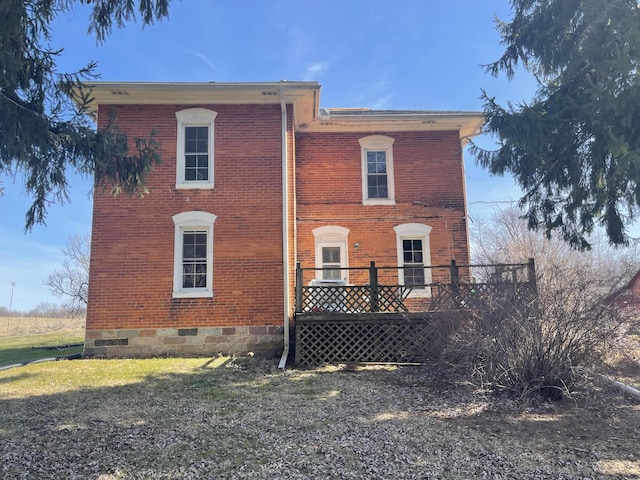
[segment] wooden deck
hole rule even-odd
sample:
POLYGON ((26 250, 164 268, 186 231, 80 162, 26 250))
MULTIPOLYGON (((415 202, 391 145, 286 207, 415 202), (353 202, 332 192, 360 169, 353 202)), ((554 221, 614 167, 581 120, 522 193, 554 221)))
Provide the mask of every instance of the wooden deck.
POLYGON ((412 363, 419 363, 429 359, 437 358, 446 339, 460 319, 460 313, 440 312, 408 313, 327 314, 300 314, 296 316, 295 332, 296 336, 295 351, 295 362, 298 367, 310 367, 324 364, 373 362, 412 363))
POLYGON ((295 339, 295 362, 297 366, 306 367, 330 363, 390 362, 395 363, 418 363, 438 357, 448 338, 459 323, 491 301, 511 302, 521 297, 534 298, 536 294, 535 268, 532 260, 527 264, 481 266, 491 267, 493 274, 482 277, 482 282, 460 281, 459 268, 465 268, 465 279, 470 279, 469 271, 472 266, 458 267, 453 261, 451 265, 436 268, 446 268, 450 270, 449 283, 439 281, 417 286, 379 284, 377 267, 371 262, 369 281, 363 285, 349 285, 344 282, 303 282, 303 270, 298 265, 296 291, 295 339))

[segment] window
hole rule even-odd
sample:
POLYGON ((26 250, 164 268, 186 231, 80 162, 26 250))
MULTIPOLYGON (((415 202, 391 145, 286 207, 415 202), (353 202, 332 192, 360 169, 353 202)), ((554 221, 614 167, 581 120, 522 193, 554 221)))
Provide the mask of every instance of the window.
POLYGON ((391 137, 376 135, 361 138, 359 142, 361 146, 363 204, 368 205, 389 205, 395 204, 394 173, 393 168, 393 152, 392 147, 395 140, 391 137))
POLYGON ((211 189, 214 185, 214 122, 217 115, 215 111, 199 108, 194 108, 176 112, 178 127, 177 133, 176 180, 176 188, 183 189, 211 189))
POLYGON ((209 156, 208 127, 195 127, 189 126, 185 128, 185 181, 202 181, 207 182, 209 179, 209 156))
POLYGON ((399 285, 413 286, 413 290, 410 296, 430 296, 431 293, 429 288, 425 286, 431 283, 431 269, 427 267, 431 266, 430 255, 430 242, 429 238, 431 227, 427 225, 414 223, 397 225, 394 229, 396 232, 398 263, 399 267, 403 267, 398 270, 399 285))
POLYGON ((197 288, 206 288, 207 284, 206 280, 207 274, 207 230, 194 230, 184 229, 182 233, 183 246, 182 251, 182 289, 197 288))
POLYGON ((175 225, 174 254, 174 269, 173 298, 190 297, 213 297, 213 225, 217 216, 206 212, 193 211, 179 214, 172 217, 175 225))
POLYGON ((341 272, 340 268, 342 267, 341 256, 341 246, 321 246, 322 254, 322 269, 333 268, 330 270, 322 270, 322 279, 327 280, 341 280, 341 272))
POLYGON ((419 286, 424 286, 425 282, 423 248, 423 239, 403 239, 402 242, 403 248, 404 285, 419 286))
POLYGON ((348 280, 348 270, 344 270, 348 267, 347 254, 347 238, 349 230, 343 227, 333 225, 314 229, 313 232, 315 238, 316 252, 315 268, 324 270, 316 270, 316 280, 348 280))

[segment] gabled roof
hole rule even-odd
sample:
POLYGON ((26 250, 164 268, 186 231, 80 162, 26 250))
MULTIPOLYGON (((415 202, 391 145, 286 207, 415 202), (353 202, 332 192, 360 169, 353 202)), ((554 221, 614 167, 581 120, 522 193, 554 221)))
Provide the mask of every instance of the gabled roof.
POLYGON ((460 138, 467 138, 478 134, 484 121, 483 115, 479 112, 415 110, 371 110, 367 108, 319 108, 320 86, 318 82, 297 82, 282 81, 278 82, 219 83, 215 82, 96 82, 88 85, 95 103, 89 114, 96 115, 98 105, 159 104, 199 105, 206 104, 279 104, 282 98, 289 104, 293 104, 297 131, 304 132, 326 132, 349 131, 356 132, 391 131, 459 131, 460 138))

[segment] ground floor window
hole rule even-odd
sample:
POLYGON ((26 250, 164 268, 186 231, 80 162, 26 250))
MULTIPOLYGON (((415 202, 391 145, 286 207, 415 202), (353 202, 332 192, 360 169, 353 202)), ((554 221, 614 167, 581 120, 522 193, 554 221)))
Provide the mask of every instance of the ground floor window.
POLYGON ((172 216, 175 227, 174 266, 173 296, 178 298, 183 297, 213 297, 213 227, 216 216, 207 212, 191 211, 172 216))
POLYGON ((182 268, 183 272, 182 285, 183 288, 207 288, 207 230, 185 230, 183 233, 183 251, 182 268))
POLYGON ((320 227, 313 230, 315 241, 315 254, 316 280, 341 280, 348 281, 348 274, 347 241, 349 230, 343 227, 332 225, 320 227))
POLYGON ((342 263, 341 259, 342 255, 340 246, 322 246, 322 278, 325 280, 341 280, 341 271, 342 263))
POLYGON ((410 285, 424 288, 425 282, 423 247, 423 239, 402 239, 403 251, 404 285, 410 285))
POLYGON ((427 225, 414 223, 397 225, 394 229, 396 233, 398 265, 398 281, 400 285, 411 286, 412 290, 410 296, 431 296, 431 291, 429 287, 432 278, 430 266, 431 264, 430 253, 430 237, 431 227, 427 225))

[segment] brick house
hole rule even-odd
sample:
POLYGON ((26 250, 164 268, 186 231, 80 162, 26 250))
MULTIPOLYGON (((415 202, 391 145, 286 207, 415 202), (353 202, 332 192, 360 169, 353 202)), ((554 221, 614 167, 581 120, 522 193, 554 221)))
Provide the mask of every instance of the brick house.
POLYGON ((482 116, 474 112, 408 111, 377 111, 365 109, 319 109, 320 85, 315 82, 240 83, 154 83, 98 82, 93 89, 98 126, 105 126, 113 109, 117 112, 116 127, 131 137, 146 137, 155 127, 163 160, 148 177, 148 194, 143 198, 113 195, 96 187, 94 194, 89 299, 87 313, 85 355, 97 356, 207 355, 218 352, 280 352, 288 350, 288 332, 293 319, 296 264, 317 269, 316 280, 354 282, 358 274, 343 269, 368 265, 370 261, 413 268, 392 273, 395 283, 428 284, 428 265, 469 262, 462 144, 480 131, 482 116))

